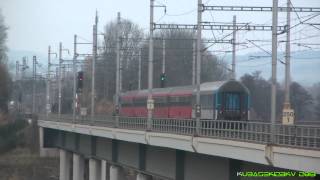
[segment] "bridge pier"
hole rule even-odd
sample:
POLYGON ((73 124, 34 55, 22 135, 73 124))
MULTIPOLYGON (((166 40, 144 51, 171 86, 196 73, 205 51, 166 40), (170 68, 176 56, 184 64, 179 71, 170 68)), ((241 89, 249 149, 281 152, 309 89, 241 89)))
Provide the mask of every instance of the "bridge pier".
POLYGON ((99 160, 93 159, 89 159, 89 180, 101 180, 101 162, 99 160))
POLYGON ((148 178, 148 176, 144 174, 140 173, 137 173, 136 178, 136 180, 147 180, 148 178))
POLYGON ((101 160, 101 180, 107 180, 107 162, 105 160, 101 160))
POLYGON ((45 156, 44 143, 44 129, 43 127, 39 127, 39 147, 40 145, 39 149, 40 157, 44 157, 45 156))
POLYGON ((58 149, 55 148, 51 148, 45 147, 45 142, 44 144, 45 138, 45 129, 43 127, 39 127, 39 153, 40 157, 58 157, 59 155, 59 153, 58 149))
POLYGON ((126 179, 124 174, 121 168, 122 167, 114 166, 116 165, 111 165, 110 168, 110 180, 124 180, 126 179))
POLYGON ((121 180, 119 178, 119 174, 120 172, 119 167, 117 167, 113 165, 111 165, 110 168, 110 180, 121 180))
POLYGON ((84 171, 85 161, 83 157, 79 155, 74 153, 73 156, 73 180, 84 180, 84 171))
POLYGON ((66 151, 67 150, 60 149, 60 167, 59 180, 70 180, 70 176, 71 160, 71 153, 66 151))

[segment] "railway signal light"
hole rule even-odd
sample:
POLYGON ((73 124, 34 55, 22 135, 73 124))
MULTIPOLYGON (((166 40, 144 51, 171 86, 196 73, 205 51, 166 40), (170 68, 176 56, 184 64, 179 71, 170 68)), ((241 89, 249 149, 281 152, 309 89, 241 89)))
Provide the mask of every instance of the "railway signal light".
POLYGON ((77 92, 80 93, 82 92, 83 87, 83 83, 84 75, 83 71, 79 71, 78 73, 77 80, 77 92))
POLYGON ((201 105, 195 105, 195 109, 196 117, 201 117, 201 105))
POLYGON ((160 75, 160 87, 163 88, 165 87, 166 75, 167 74, 163 73, 160 75))
POLYGON ((133 83, 131 81, 129 84, 128 90, 131 91, 133 88, 133 83))

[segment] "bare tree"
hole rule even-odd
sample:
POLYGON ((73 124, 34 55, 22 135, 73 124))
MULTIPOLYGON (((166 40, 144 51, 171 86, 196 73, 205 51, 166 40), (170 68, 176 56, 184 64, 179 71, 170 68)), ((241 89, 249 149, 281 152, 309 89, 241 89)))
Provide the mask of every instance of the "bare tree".
POLYGON ((293 82, 290 87, 291 90, 290 97, 292 108, 294 108, 295 112, 295 116, 296 120, 311 120, 312 111, 313 99, 309 92, 302 86, 298 83, 297 82, 293 82))
POLYGON ((4 18, 2 14, 1 9, 0 10, 0 64, 5 63, 3 64, 7 63, 5 62, 7 58, 6 52, 7 52, 6 42, 7 38, 7 30, 8 28, 6 27, 4 22, 4 18))
MULTIPOLYGON (((166 87, 189 85, 193 84, 192 83, 192 62, 194 49, 193 48, 193 43, 195 40, 195 32, 191 30, 171 29, 169 30, 163 30, 155 34, 154 49, 154 72, 153 87, 160 87, 160 79, 163 55, 162 50, 163 50, 162 39, 165 39, 165 54, 166 68, 165 70, 167 79, 166 80, 166 87)), ((227 65, 223 62, 218 60, 216 56, 210 52, 204 51, 202 53, 202 60, 201 64, 202 68, 201 75, 201 82, 205 82, 221 80, 225 80, 228 74, 223 66, 227 65)), ((147 74, 148 50, 148 41, 143 46, 143 54, 142 64, 143 68, 142 70, 142 74, 147 74)), ((147 79, 145 75, 142 81, 142 87, 147 87, 147 79)), ((205 44, 201 44, 203 50, 205 48, 205 44)))
MULTIPOLYGON (((103 58, 99 59, 97 63, 97 69, 96 73, 97 81, 100 82, 97 88, 98 99, 105 99, 112 100, 113 96, 115 92, 116 58, 116 48, 117 36, 116 38, 117 25, 116 21, 112 21, 105 26, 105 37, 103 58)), ((134 66, 138 60, 138 56, 142 39, 144 35, 142 29, 136 24, 135 24, 129 20, 123 19, 122 18, 120 27, 118 33, 121 38, 121 47, 122 71, 122 79, 123 89, 129 89, 129 85, 137 82, 137 67, 134 66)))
POLYGON ((9 87, 10 89, 10 77, 6 66, 7 54, 6 56, 7 49, 6 45, 7 35, 7 28, 4 23, 4 17, 2 16, 1 9, 0 11, 0 114, 2 110, 2 112, 6 112, 8 111, 8 107, 7 104, 10 94, 9 87))

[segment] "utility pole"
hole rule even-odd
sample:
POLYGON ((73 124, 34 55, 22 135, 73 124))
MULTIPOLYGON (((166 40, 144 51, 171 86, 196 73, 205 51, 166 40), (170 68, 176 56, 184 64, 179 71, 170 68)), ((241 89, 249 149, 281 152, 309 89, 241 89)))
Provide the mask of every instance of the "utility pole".
POLYGON ((98 19, 98 15, 96 11, 95 21, 95 25, 93 25, 93 48, 92 69, 92 83, 91 92, 91 119, 92 121, 94 116, 95 110, 95 70, 97 54, 97 38, 98 32, 97 34, 98 19))
POLYGON ((21 80, 20 77, 19 78, 20 74, 20 65, 19 61, 16 61, 16 82, 18 86, 17 90, 18 89, 17 105, 18 111, 19 113, 21 110, 21 102, 22 98, 21 87, 21 81, 19 83, 19 80, 21 80))
MULTIPOLYGON (((26 57, 23 57, 22 60, 22 64, 21 75, 20 79, 23 80, 24 80, 25 75, 25 71, 28 67, 29 68, 26 61, 26 57)), ((20 105, 21 110, 24 108, 25 104, 23 98, 23 93, 21 96, 21 107, 20 105)), ((20 82, 20 88, 22 84, 20 82)), ((21 88, 20 89, 21 91, 21 88)))
POLYGON ((197 52, 196 47, 196 41, 194 40, 192 40, 193 46, 193 52, 192 67, 192 85, 195 85, 196 84, 195 80, 196 82, 196 50, 197 52))
POLYGON ((200 97, 200 93, 201 69, 201 31, 202 13, 202 0, 198 0, 198 8, 197 27, 197 54, 196 65, 197 69, 196 74, 196 104, 195 108, 196 122, 196 135, 199 135, 200 133, 200 129, 201 123, 200 125, 201 112, 200 97))
POLYGON ((160 76, 160 88, 165 88, 166 84, 166 74, 165 70, 166 66, 165 57, 165 39, 162 39, 162 46, 163 46, 162 48, 163 52, 162 57, 163 55, 162 62, 162 72, 160 76))
MULTIPOLYGON (((124 55, 123 51, 120 50, 119 63, 119 95, 121 94, 122 90, 123 74, 123 63, 122 65, 123 61, 123 56, 124 58, 123 53, 124 55)), ((120 47, 122 47, 122 40, 120 37, 120 47)), ((120 106, 121 108, 121 104, 120 102, 120 106)))
POLYGON ((165 42, 166 44, 165 39, 162 40, 163 53, 162 66, 162 72, 164 75, 165 71, 165 64, 166 66, 165 61, 165 54, 166 56, 165 47, 165 42))
POLYGON ((232 48, 232 79, 236 79, 235 67, 236 55, 236 17, 234 14, 233 19, 233 33, 232 48))
POLYGON ((49 114, 51 110, 50 103, 50 70, 51 56, 50 58, 51 54, 51 46, 48 46, 48 62, 47 77, 46 93, 46 115, 48 119, 49 114))
POLYGON ((287 10, 288 8, 287 15, 287 24, 286 29, 287 27, 286 34, 286 46, 285 65, 285 100, 283 110, 282 124, 294 124, 294 111, 295 110, 291 109, 290 100, 290 86, 291 82, 290 71, 290 52, 290 39, 291 15, 291 11, 289 10, 291 6, 291 4, 290 0, 287 0, 287 10))
POLYGON ((141 90, 141 61, 142 59, 141 55, 142 55, 141 51, 142 51, 140 47, 139 51, 139 55, 138 66, 138 90, 141 90))
POLYGON ((36 56, 33 56, 33 81, 32 96, 32 114, 35 114, 36 110, 35 109, 35 104, 36 102, 35 100, 36 96, 35 98, 36 94, 36 65, 37 63, 36 56))
MULTIPOLYGON (((55 67, 55 82, 53 87, 54 95, 55 98, 53 100, 53 104, 57 104, 59 97, 58 99, 55 97, 58 97, 58 91, 59 87, 58 89, 59 75, 59 67, 57 67, 59 66, 55 67)), ((55 110, 56 112, 56 109, 55 110)))
POLYGON ((76 109, 76 75, 77 77, 76 68, 77 50, 77 35, 74 35, 74 49, 73 64, 73 121, 75 121, 76 109))
POLYGON ((51 46, 48 46, 48 64, 47 75, 47 79, 46 96, 46 112, 47 118, 48 116, 51 112, 51 105, 50 98, 51 86, 50 73, 52 64, 51 63, 51 54, 55 54, 56 58, 58 54, 51 52, 51 46))
POLYGON ((150 131, 152 127, 152 118, 153 108, 154 104, 152 95, 153 81, 153 32, 154 28, 153 27, 154 9, 154 0, 150 0, 150 26, 149 49, 149 53, 148 72, 148 92, 147 107, 148 113, 147 126, 147 130, 149 130, 150 131))
POLYGON ((22 58, 23 62, 22 67, 21 79, 23 80, 25 76, 25 71, 28 67, 27 62, 25 61, 27 61, 26 57, 24 57, 22 58))
POLYGON ((62 66, 61 68, 62 64, 62 44, 60 41, 59 46, 59 59, 58 74, 58 116, 60 121, 61 115, 61 97, 62 99, 61 95, 62 97, 61 93, 62 85, 61 83, 62 79, 61 74, 62 76, 61 70, 62 66))
POLYGON ((117 17, 117 22, 116 41, 117 39, 116 46, 116 97, 115 101, 116 107, 115 106, 116 116, 116 127, 118 127, 119 123, 119 101, 120 91, 119 93, 120 87, 120 67, 120 33, 119 35, 120 27, 120 12, 118 12, 117 17))
POLYGON ((277 72, 277 35, 278 15, 278 0, 273 0, 272 19, 272 65, 271 90, 271 142, 274 143, 275 143, 275 132, 276 114, 276 92, 277 72))
POLYGON ((19 74, 20 69, 19 65, 20 67, 19 61, 16 61, 16 72, 15 81, 18 81, 19 79, 19 74))

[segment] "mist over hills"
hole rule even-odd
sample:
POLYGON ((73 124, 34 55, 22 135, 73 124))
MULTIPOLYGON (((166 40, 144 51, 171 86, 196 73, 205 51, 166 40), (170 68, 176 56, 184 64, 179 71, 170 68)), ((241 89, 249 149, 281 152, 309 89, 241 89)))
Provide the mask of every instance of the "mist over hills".
MULTIPOLYGON (((292 81, 296 81, 304 86, 311 86, 315 83, 320 82, 320 51, 297 51, 291 53, 291 75, 292 81)), ((256 53, 252 53, 244 55, 237 56, 237 67, 236 65, 237 79, 247 73, 251 73, 257 71, 261 71, 261 75, 266 79, 271 79, 271 57, 265 53, 257 52, 256 53)), ((277 63, 277 80, 280 84, 284 82, 285 72, 285 65, 279 61, 277 63)), ((278 59, 285 63, 284 53, 279 51, 278 55, 278 59)), ((231 63, 231 55, 225 57, 226 62, 231 63)))

